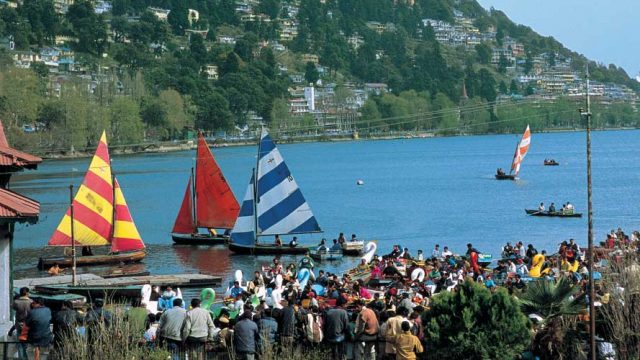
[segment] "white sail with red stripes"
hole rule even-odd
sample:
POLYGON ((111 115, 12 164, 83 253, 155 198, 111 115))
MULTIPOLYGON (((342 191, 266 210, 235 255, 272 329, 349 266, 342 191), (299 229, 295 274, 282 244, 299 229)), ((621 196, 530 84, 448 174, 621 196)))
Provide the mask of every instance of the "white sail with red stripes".
POLYGON ((526 129, 516 149, 514 156, 513 162, 511 168, 511 172, 517 176, 520 170, 520 166, 526 155, 528 151, 530 146, 531 136, 529 125, 527 125, 526 129))

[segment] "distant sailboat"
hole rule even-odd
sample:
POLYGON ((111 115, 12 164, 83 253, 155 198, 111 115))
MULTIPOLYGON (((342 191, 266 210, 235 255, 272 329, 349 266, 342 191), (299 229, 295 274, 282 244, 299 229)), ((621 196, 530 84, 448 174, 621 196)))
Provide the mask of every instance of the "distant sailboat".
POLYGON ((210 149, 205 140, 203 134, 199 132, 198 139, 197 154, 195 172, 195 183, 190 176, 182 203, 173 227, 172 234, 173 241, 179 244, 189 244, 193 245, 208 244, 223 244, 229 239, 228 231, 232 229, 239 212, 240 207, 221 170, 217 164, 210 149), (207 228, 209 233, 203 234, 198 232, 198 228, 207 228), (226 230, 220 235, 215 229, 221 229, 226 230))
POLYGON ((322 232, 316 219, 297 184, 275 144, 267 132, 263 129, 259 145, 257 169, 254 170, 237 219, 231 235, 229 249, 237 253, 250 254, 304 254, 310 247, 298 245, 292 248, 288 243, 277 246, 273 240, 268 244, 260 243, 259 239, 266 236, 287 235, 322 232))
POLYGON ((530 146, 531 136, 529 125, 527 125, 526 129, 521 139, 517 144, 514 156, 509 174, 506 174, 498 169, 498 173, 495 175, 496 179, 501 180, 515 180, 520 170, 521 165, 528 151, 530 146))
MULTIPOLYGON (((145 257, 144 244, 133 220, 120 185, 112 173, 106 135, 103 131, 100 141, 85 177, 73 200, 73 212, 69 207, 48 243, 49 246, 60 246, 69 247, 74 245, 86 247, 93 246, 110 246, 110 253, 105 255, 90 255, 78 256, 76 261, 79 266, 134 262, 140 261, 145 257)), ((64 267, 72 266, 74 256, 66 255, 58 257, 41 258, 38 265, 40 269, 45 269, 56 263, 64 267)))

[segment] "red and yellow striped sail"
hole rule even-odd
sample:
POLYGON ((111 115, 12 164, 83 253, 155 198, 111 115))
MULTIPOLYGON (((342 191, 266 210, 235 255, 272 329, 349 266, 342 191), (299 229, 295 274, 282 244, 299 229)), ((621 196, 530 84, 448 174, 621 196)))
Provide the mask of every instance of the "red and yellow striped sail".
MULTIPOLYGON (((74 214, 74 237, 76 245, 95 246, 110 244, 113 220, 113 183, 106 135, 104 131, 82 184, 73 200, 74 214)), ((70 209, 67 210, 60 223, 48 243, 51 246, 71 246, 71 222, 70 209)))
POLYGON ((111 242, 111 248, 112 252, 117 252, 137 250, 143 249, 145 246, 133 220, 122 191, 117 180, 114 177, 115 199, 115 219, 113 235, 111 242))

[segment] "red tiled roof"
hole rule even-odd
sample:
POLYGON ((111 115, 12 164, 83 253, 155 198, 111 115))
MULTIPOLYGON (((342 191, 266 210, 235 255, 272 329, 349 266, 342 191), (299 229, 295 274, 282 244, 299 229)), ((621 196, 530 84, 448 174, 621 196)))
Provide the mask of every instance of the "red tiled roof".
POLYGON ((18 221, 36 221, 39 215, 40 205, 38 201, 29 198, 9 190, 0 188, 0 219, 5 218, 9 218, 18 219, 18 221))
POLYGON ((9 145, 4 132, 4 128, 0 120, 0 166, 11 166, 31 168, 36 168, 39 163, 43 160, 39 157, 28 154, 12 148, 9 145))

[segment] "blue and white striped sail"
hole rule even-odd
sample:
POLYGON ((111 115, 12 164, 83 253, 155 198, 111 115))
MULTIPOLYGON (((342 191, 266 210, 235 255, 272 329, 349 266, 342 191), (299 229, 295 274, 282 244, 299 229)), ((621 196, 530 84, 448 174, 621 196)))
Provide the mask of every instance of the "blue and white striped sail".
POLYGON ((230 236, 231 242, 239 245, 252 246, 256 243, 256 238, 254 208, 254 177, 253 174, 243 200, 238 217, 235 223, 234 227, 230 236))
POLYGON ((321 231, 317 221, 295 180, 270 136, 264 129, 261 135, 258 157, 257 182, 257 204, 258 223, 257 235, 291 234, 317 232, 321 231))

